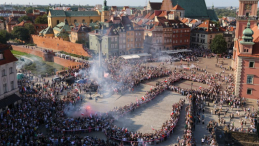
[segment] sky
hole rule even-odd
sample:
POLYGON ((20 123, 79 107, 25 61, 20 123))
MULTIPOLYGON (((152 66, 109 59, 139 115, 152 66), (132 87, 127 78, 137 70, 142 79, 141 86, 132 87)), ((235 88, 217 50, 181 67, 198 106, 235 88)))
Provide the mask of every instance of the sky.
MULTIPOLYGON (((88 5, 103 4, 103 0, 72 0, 74 1, 68 0, 21 0, 1 0, 0 3, 1 4, 2 4, 6 2, 6 4, 10 4, 12 1, 12 4, 29 4, 29 2, 35 4, 42 4, 47 5, 51 3, 52 4, 60 4, 58 3, 65 4, 69 4, 73 5, 74 4, 79 5, 77 4, 83 5, 90 4, 88 5)), ((114 5, 119 6, 144 6, 148 0, 107 0, 107 5, 110 6, 114 5)), ((215 7, 219 7, 223 6, 227 7, 228 6, 238 6, 238 4, 239 0, 205 0, 208 7, 210 7, 213 3, 215 7)), ((149 0, 152 2, 162 2, 162 0, 149 0)))

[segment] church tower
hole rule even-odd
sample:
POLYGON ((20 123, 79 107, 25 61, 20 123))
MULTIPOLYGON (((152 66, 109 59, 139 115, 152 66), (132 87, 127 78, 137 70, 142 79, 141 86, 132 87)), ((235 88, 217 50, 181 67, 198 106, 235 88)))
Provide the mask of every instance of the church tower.
MULTIPOLYGON (((252 28, 257 25, 257 10, 258 2, 259 0, 239 0, 239 10, 236 19, 236 26, 234 43, 233 52, 232 68, 237 68, 237 54, 238 56, 240 52, 241 54, 241 50, 239 44, 239 43, 242 39, 243 35, 243 30, 247 29, 247 27, 252 28), (248 22, 249 19, 249 24, 248 22)), ((246 49, 245 51, 247 51, 246 49)))
POLYGON ((109 10, 108 9, 107 2, 108 1, 104 0, 104 4, 102 10, 101 18, 101 22, 104 22, 110 19, 109 10))
POLYGON ((250 21, 249 19, 247 25, 246 29, 243 30, 243 34, 242 39, 240 42, 240 48, 238 48, 241 55, 242 54, 246 54, 250 55, 252 54, 253 46, 255 43, 253 41, 253 35, 254 33, 252 29, 251 31, 250 25, 250 21))

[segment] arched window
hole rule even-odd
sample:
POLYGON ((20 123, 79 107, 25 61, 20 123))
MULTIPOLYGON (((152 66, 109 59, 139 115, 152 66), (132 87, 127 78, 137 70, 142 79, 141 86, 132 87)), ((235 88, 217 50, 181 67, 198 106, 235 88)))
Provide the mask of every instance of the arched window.
POLYGON ((93 23, 93 19, 90 19, 90 23, 93 23))
POLYGON ((59 20, 57 20, 57 24, 59 24, 59 20))
POLYGON ((75 19, 74 22, 75 23, 78 21, 75 19))
POLYGON ((83 18, 82 23, 85 23, 85 19, 84 20, 83 18))

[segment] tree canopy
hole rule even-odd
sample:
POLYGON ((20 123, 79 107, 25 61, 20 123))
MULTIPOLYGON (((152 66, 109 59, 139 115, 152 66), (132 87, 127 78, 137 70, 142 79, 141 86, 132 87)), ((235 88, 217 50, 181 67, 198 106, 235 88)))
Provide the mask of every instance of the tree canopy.
POLYGON ((7 42, 10 38, 10 34, 5 30, 0 30, 0 43, 4 44, 8 43, 7 42))
POLYGON ((35 34, 36 31, 34 27, 31 23, 26 23, 24 26, 25 28, 29 30, 29 34, 32 35, 30 34, 35 34))
POLYGON ((222 18, 223 16, 230 17, 236 17, 236 11, 234 10, 220 9, 214 9, 218 17, 218 18, 222 18))
POLYGON ((27 20, 31 21, 31 18, 25 15, 26 16, 23 16, 19 18, 18 19, 19 22, 22 22, 23 20, 27 21, 27 20))
POLYGON ((33 13, 33 8, 32 7, 28 7, 25 9, 26 13, 33 13))
POLYGON ((224 37, 221 35, 216 35, 214 39, 213 39, 211 44, 210 47, 213 53, 220 54, 222 54, 226 52, 227 50, 227 42, 226 42, 224 37))
POLYGON ((17 27, 14 27, 11 33, 13 37, 23 41, 28 41, 30 38, 30 32, 27 28, 23 27, 21 27, 15 26, 17 27))
POLYGON ((35 20, 35 23, 40 24, 48 24, 47 16, 45 13, 45 15, 37 17, 35 20))

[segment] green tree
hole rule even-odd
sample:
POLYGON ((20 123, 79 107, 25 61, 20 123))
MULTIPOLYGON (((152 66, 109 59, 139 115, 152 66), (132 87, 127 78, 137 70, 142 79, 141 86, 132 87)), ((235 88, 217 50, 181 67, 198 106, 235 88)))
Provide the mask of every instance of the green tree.
POLYGON ((25 28, 29 30, 29 34, 35 34, 36 31, 34 26, 30 23, 26 23, 24 26, 25 28))
POLYGON ((30 33, 28 29, 24 27, 16 27, 18 26, 14 27, 11 33, 13 37, 23 41, 28 41, 30 38, 30 33))
POLYGON ((25 16, 20 17, 18 20, 20 22, 24 21, 22 20, 29 21, 27 20, 31 21, 31 18, 25 15, 25 16))
POLYGON ((8 43, 7 42, 10 38, 10 34, 5 30, 0 30, 0 43, 4 44, 8 43))
POLYGON ((213 53, 220 54, 225 53, 227 50, 227 42, 226 42, 224 37, 221 35, 216 35, 214 39, 213 39, 211 44, 210 47, 213 53))
POLYGON ((28 7, 25 9, 26 13, 33 13, 33 8, 32 7, 28 7))
POLYGON ((35 20, 35 23, 40 24, 48 24, 47 16, 45 13, 45 15, 37 17, 35 20))

